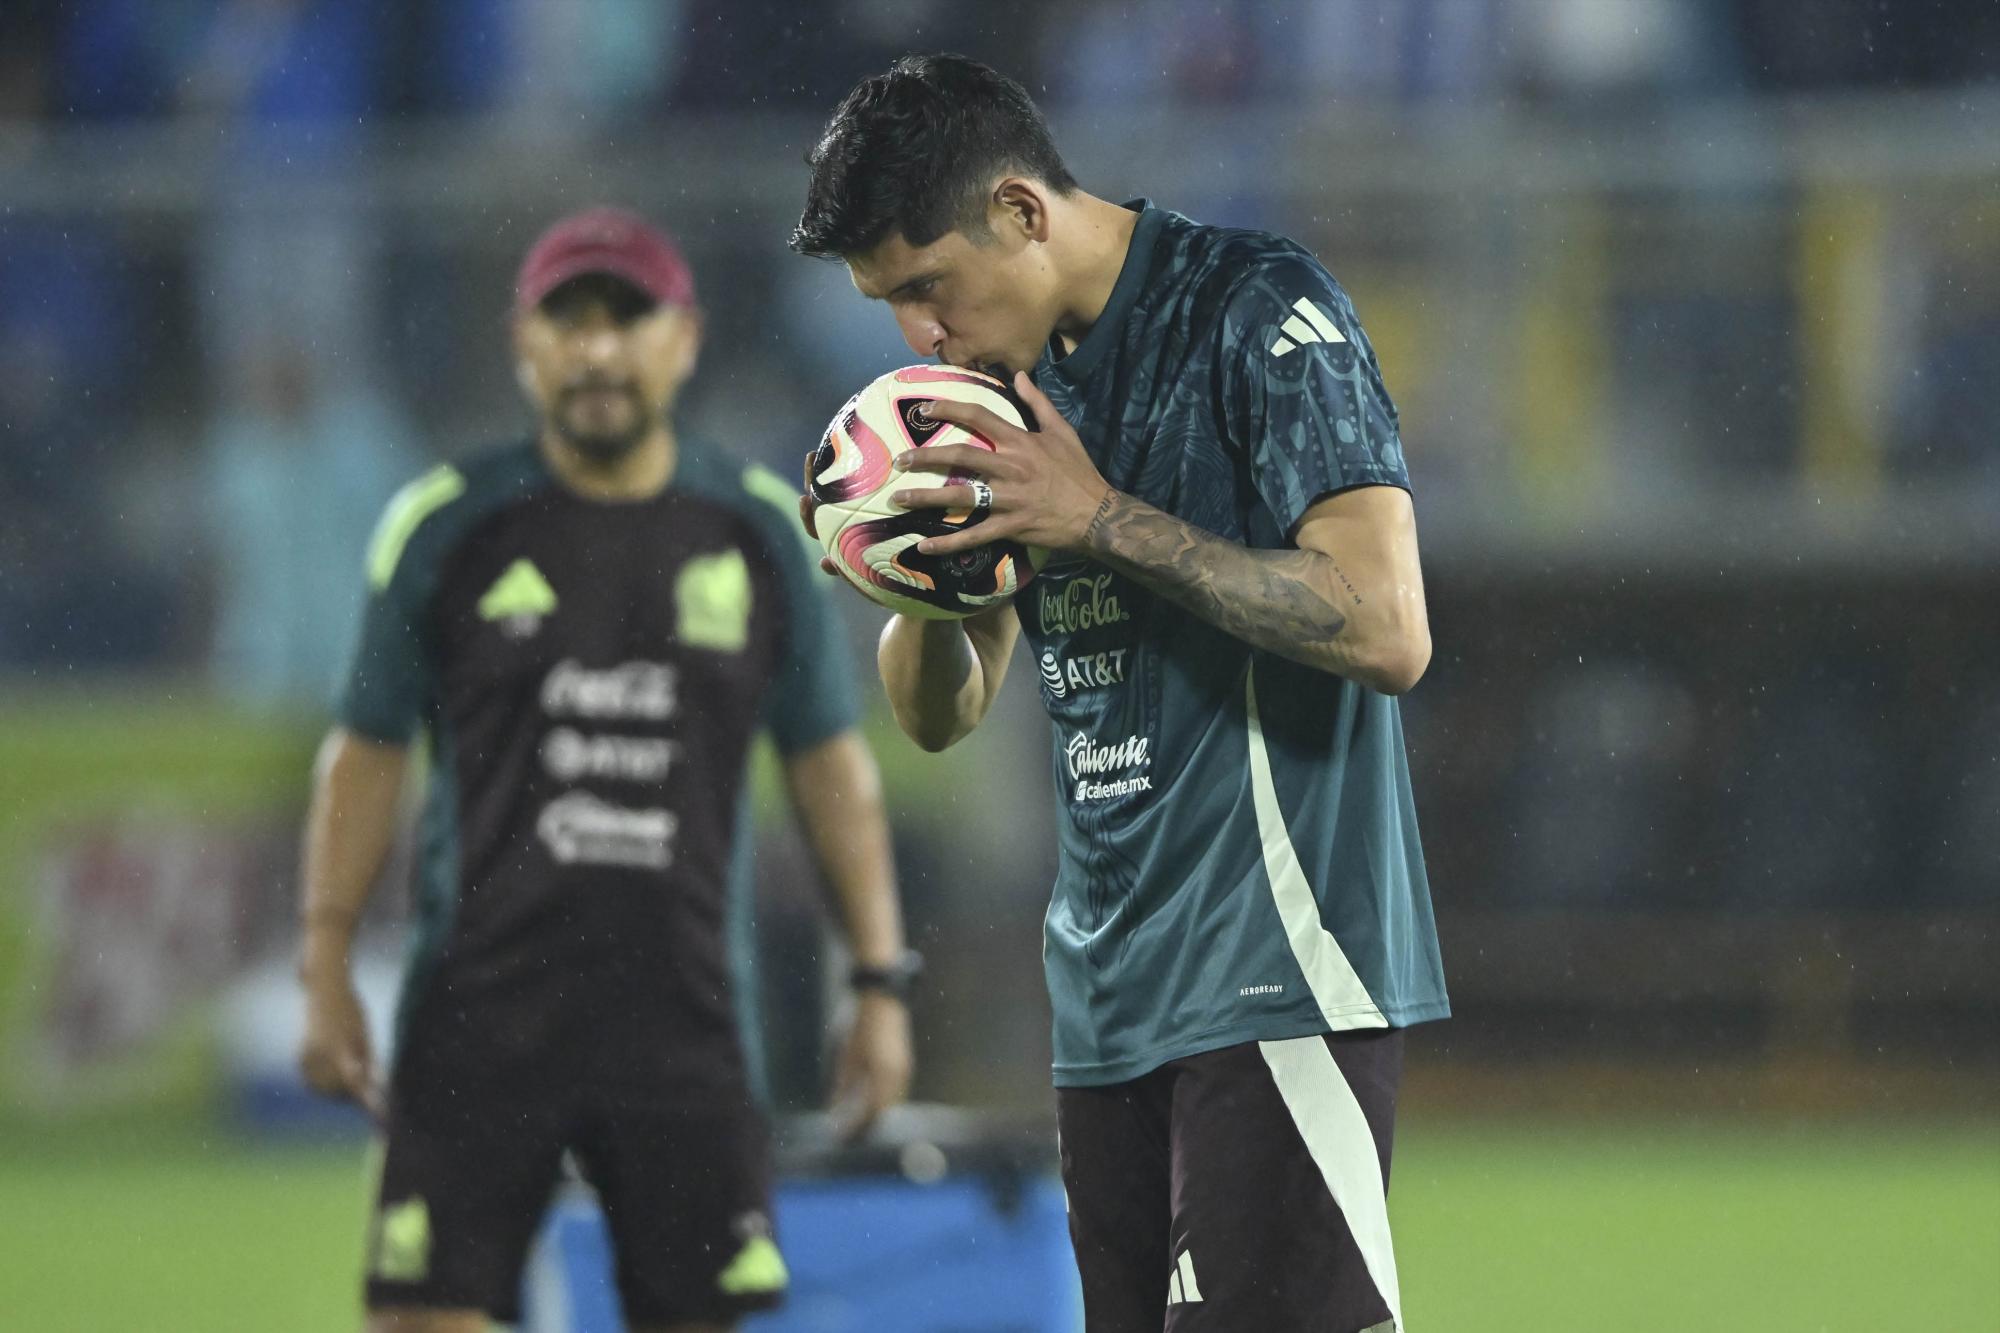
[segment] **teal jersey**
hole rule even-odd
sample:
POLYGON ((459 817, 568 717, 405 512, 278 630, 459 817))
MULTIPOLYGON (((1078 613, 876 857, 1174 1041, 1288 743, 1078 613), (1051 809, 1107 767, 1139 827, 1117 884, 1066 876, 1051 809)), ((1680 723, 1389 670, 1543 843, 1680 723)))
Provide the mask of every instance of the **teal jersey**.
MULTIPOLYGON (((1059 872, 1046 922, 1045 964, 1054 1014, 1054 1075, 1059 1087, 1123 1082, 1174 1058, 1238 1043, 1426 1021, 1449 1013, 1396 699, 1252 647, 1097 563, 1066 558, 1044 568, 1015 604, 1053 726, 1052 769, 1061 813, 1059 872)), ((1070 355, 1044 355, 1034 379, 1078 433, 1109 483, 1183 520, 1253 549, 1284 549, 1311 504, 1355 486, 1409 486, 1394 410, 1348 296, 1308 250, 1276 235, 1206 226, 1145 203, 1108 307, 1070 355)))

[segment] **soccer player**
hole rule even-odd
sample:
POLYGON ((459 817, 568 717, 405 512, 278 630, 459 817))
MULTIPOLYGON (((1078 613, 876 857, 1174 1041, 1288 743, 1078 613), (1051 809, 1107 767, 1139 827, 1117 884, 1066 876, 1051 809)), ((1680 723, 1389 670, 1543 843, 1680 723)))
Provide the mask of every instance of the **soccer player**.
POLYGON ((976 474, 965 486, 911 475, 903 504, 984 511, 974 527, 922 546, 946 554, 1004 535, 1051 550, 1049 562, 1010 608, 951 623, 894 618, 880 640, 879 667, 900 725, 926 749, 947 747, 976 727, 996 696, 1017 638, 1025 634, 1054 732, 1052 767, 1061 814, 1060 870, 1045 924, 1062 1168, 1091 1333, 1208 1329, 1337 1332, 1401 1326, 1385 1196, 1405 1026, 1448 1014, 1395 696, 1415 685, 1431 653, 1413 514, 1396 415, 1348 296, 1310 252, 1279 235, 1206 226, 1142 200, 1121 206, 1081 191, 1020 85, 960 56, 914 56, 854 88, 811 153, 808 201, 791 244, 803 254, 844 259, 860 292, 887 303, 914 352, 1008 376, 1038 430, 1015 429, 978 406, 936 403, 933 415, 977 431, 996 447, 932 446, 898 463, 976 474))
POLYGON ((371 1331, 457 1333, 515 1319, 524 1258, 569 1151, 601 1195, 627 1317, 644 1330, 717 1330, 780 1299, 787 1277, 769 1225, 770 1153, 739 1038, 729 947, 744 905, 733 897, 746 757, 760 727, 776 738, 793 807, 842 908, 861 995, 840 1063, 841 1094, 861 1122, 905 1095, 912 1055, 900 988, 909 975, 876 768, 855 731, 851 685, 810 558, 792 527, 790 486, 675 433, 669 412, 695 361, 701 332, 691 274, 668 238, 630 214, 600 209, 559 221, 531 247, 519 272, 513 330, 520 382, 540 417, 534 438, 422 476, 388 506, 366 557, 368 600, 359 649, 321 761, 306 833, 303 1070, 315 1089, 367 1102, 382 1119, 384 1154, 365 1285, 371 1331), (420 848, 418 925, 386 1096, 380 1096, 347 958, 356 921, 388 848, 418 731, 428 731, 429 785, 420 848))

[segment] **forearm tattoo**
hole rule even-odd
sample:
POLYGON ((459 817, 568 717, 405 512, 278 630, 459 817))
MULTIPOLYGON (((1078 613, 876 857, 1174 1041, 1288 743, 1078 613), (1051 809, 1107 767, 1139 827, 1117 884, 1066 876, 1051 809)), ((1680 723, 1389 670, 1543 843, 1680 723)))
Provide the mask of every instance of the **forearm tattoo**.
POLYGON ((1116 488, 1107 487, 1105 494, 1085 529, 1084 540, 1086 547, 1095 547, 1097 536, 1108 514, 1120 498, 1120 493, 1116 488))
POLYGON ((1107 495, 1086 531, 1086 545, 1093 556, 1243 641, 1309 665, 1338 671, 1353 660, 1352 647, 1340 639, 1349 621, 1339 608, 1344 595, 1360 605, 1359 593, 1328 556, 1308 550, 1254 550, 1229 541, 1114 490, 1107 495))

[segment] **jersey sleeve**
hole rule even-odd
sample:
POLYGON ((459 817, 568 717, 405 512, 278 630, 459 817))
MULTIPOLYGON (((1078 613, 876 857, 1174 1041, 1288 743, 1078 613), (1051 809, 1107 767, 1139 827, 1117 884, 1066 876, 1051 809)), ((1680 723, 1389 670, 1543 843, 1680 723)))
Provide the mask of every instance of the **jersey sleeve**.
POLYGON ((1322 266, 1303 252, 1264 258, 1236 285, 1225 304, 1221 323, 1222 417, 1232 444, 1247 454, 1253 485, 1286 534, 1292 533, 1309 508, 1321 498, 1363 485, 1389 485, 1410 489, 1395 408, 1385 388, 1374 355, 1346 294, 1322 266))
POLYGON ((781 754, 791 755, 809 748, 857 724, 859 710, 847 646, 842 640, 839 619, 817 567, 817 549, 811 546, 794 519, 796 492, 767 468, 753 467, 745 472, 744 484, 760 510, 787 607, 784 654, 764 699, 764 721, 781 754))
POLYGON ((372 739, 393 744, 408 744, 422 727, 431 705, 433 674, 422 623, 426 595, 423 552, 412 550, 413 538, 433 514, 464 492, 464 480, 455 468, 441 467, 405 487, 388 505, 369 543, 366 562, 367 592, 358 638, 336 708, 336 719, 342 727, 372 739))

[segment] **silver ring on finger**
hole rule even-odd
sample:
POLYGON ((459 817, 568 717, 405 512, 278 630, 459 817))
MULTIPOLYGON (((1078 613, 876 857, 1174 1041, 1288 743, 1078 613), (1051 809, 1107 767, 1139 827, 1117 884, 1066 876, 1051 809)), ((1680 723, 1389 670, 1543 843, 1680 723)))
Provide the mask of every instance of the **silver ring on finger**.
POLYGON ((981 479, 973 479, 968 484, 972 494, 972 511, 983 516, 991 510, 993 502, 993 492, 990 484, 981 479))

